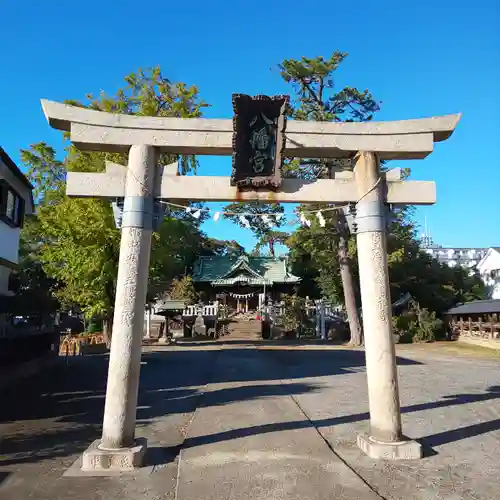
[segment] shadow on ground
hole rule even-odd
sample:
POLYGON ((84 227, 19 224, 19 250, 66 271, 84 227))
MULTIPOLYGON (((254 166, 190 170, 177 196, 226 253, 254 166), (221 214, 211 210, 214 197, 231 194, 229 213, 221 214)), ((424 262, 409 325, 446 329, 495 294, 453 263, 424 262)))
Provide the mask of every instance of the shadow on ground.
MULTIPOLYGON (((144 353, 142 360, 140 390, 137 415, 138 425, 146 425, 153 419, 164 415, 189 413, 201 404, 224 405, 236 401, 248 400, 280 395, 299 395, 317 390, 317 386, 299 379, 348 373, 364 369, 364 352, 351 350, 319 351, 258 351, 251 349, 237 348, 228 350, 182 350, 144 353), (209 383, 245 382, 249 383, 240 387, 222 387, 212 391, 209 398, 200 400, 204 386, 209 383), (271 384, 269 380, 298 379, 288 384, 271 384)), ((27 379, 0 390, 0 433, 4 435, 0 445, 0 466, 23 463, 68 456, 82 452, 91 441, 100 437, 105 395, 108 359, 107 354, 71 358, 68 364, 61 362, 40 376, 27 379)), ((399 364, 416 364, 405 358, 399 358, 399 364)))
POLYGON ((174 345, 185 347, 194 347, 216 345, 239 346, 253 346, 257 347, 274 346, 278 347, 321 346, 335 346, 340 348, 344 347, 350 349, 355 349, 350 347, 344 342, 325 340, 314 337, 305 337, 301 339, 291 338, 267 339, 265 340, 260 338, 256 339, 233 339, 230 335, 226 337, 221 337, 214 339, 208 337, 204 338, 186 338, 176 341, 174 345))
MULTIPOLYGON (((369 413, 361 413, 337 417, 307 421, 302 420, 270 424, 234 429, 219 433, 186 439, 182 448, 194 447, 223 441, 284 430, 291 430, 310 427, 311 425, 317 428, 328 427, 343 424, 353 423, 369 419, 369 413)), ((500 429, 500 419, 451 430, 418 439, 429 454, 433 454, 433 447, 464 439, 500 429)), ((471 403, 492 400, 500 398, 500 386, 491 386, 485 394, 463 394, 448 396, 443 400, 427 403, 417 404, 401 408, 403 413, 407 413, 471 403)))
MULTIPOLYGON (((285 384, 273 384, 268 381, 285 379, 294 380, 364 371, 364 355, 363 351, 347 350, 309 351, 232 349, 228 350, 185 350, 144 353, 141 371, 141 382, 138 406, 138 425, 145 425, 155 418, 170 414, 192 412, 201 404, 210 406, 281 395, 297 395, 316 391, 320 388, 314 383, 296 381, 285 384), (208 383, 246 382, 250 384, 237 387, 213 389, 202 401, 203 387, 208 383), (254 370, 245 369, 253 362, 254 370)), ((27 379, 0 391, 2 402, 0 409, 0 433, 4 435, 0 445, 0 467, 73 455, 81 452, 95 439, 100 437, 108 362, 107 356, 97 355, 72 359, 67 366, 62 362, 39 377, 27 379)), ((188 439, 184 443, 183 447, 191 447, 251 435, 310 426, 311 422, 298 421, 244 428, 188 439)), ((403 408, 404 413, 500 398, 500 389, 492 386, 486 394, 461 394, 448 397, 442 400, 403 408)), ((422 441, 427 448, 500 428, 500 421, 493 421, 426 437, 422 441)), ((311 423, 318 428, 369 419, 367 412, 315 421, 311 423)), ((152 451, 171 461, 179 449, 158 449, 152 451)), ((422 364, 398 356, 398 365, 422 364)), ((154 457, 153 462, 160 460, 154 457)))

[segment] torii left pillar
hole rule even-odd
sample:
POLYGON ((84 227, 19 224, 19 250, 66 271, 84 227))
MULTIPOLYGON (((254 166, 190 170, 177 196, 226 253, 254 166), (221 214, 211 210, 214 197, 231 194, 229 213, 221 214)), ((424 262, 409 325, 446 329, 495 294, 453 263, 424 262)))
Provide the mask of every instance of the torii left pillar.
POLYGON ((115 306, 104 415, 102 439, 95 442, 83 453, 82 470, 92 471, 116 469, 121 470, 134 469, 142 465, 147 445, 146 439, 135 439, 135 430, 145 306, 151 245, 153 216, 153 194, 157 155, 154 146, 135 145, 130 148, 125 190, 120 251, 115 306))

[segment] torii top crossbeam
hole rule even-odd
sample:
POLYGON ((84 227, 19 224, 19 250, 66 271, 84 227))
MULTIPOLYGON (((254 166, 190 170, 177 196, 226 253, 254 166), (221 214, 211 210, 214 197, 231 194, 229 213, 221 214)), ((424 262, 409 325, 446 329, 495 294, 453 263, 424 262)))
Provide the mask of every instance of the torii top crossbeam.
MULTIPOLYGON (((155 146, 163 152, 203 155, 231 155, 233 151, 232 139, 233 129, 232 119, 176 118, 148 117, 107 113, 46 100, 42 100, 43 110, 51 126, 57 129, 70 132, 70 139, 79 149, 91 151, 127 152, 131 145, 140 144, 155 146)), ((433 151, 433 143, 445 140, 452 134, 461 116, 455 114, 428 118, 382 122, 342 123, 295 121, 289 120, 287 124, 285 156, 296 157, 347 157, 358 151, 370 151, 376 153, 380 159, 422 159, 433 151)))

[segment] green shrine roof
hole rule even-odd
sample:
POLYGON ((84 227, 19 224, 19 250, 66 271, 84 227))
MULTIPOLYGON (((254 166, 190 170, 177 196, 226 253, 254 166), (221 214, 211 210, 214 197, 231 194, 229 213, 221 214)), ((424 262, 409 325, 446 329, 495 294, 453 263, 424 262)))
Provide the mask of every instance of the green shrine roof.
POLYGON ((232 285, 238 283, 245 283, 251 285, 271 285, 275 283, 284 284, 282 283, 292 284, 297 283, 301 279, 288 272, 286 262, 284 258, 260 257, 249 257, 244 255, 239 257, 219 256, 200 257, 194 266, 193 279, 196 282, 208 282, 214 285, 232 285))

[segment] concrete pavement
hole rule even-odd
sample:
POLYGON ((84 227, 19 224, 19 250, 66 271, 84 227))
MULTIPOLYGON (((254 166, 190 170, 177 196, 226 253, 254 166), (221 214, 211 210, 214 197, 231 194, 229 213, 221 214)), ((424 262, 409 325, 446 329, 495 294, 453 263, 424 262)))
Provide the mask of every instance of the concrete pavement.
POLYGON ((209 384, 189 429, 181 454, 177 495, 178 500, 207 499, 255 500, 286 499, 290 500, 363 499, 369 500, 379 498, 329 447, 293 398, 294 394, 317 391, 315 383, 305 384, 296 382, 284 383, 280 380, 274 358, 253 349, 224 349, 217 358, 213 383, 209 384), (229 404, 221 404, 220 393, 239 395, 229 404), (221 374, 225 374, 229 382, 219 382, 221 374))
POLYGON ((106 356, 82 357, 0 391, 0 500, 6 500, 155 499, 331 499, 381 498, 426 500, 435 499, 451 500, 464 499, 491 500, 498 498, 500 467, 498 460, 500 453, 500 368, 498 361, 434 355, 431 350, 398 349, 404 431, 424 444, 428 456, 419 462, 394 463, 370 460, 360 452, 355 443, 356 434, 369 426, 363 351, 348 349, 267 348, 267 343, 221 342, 208 345, 171 346, 143 353, 138 416, 138 435, 149 438, 148 468, 132 476, 87 478, 62 477, 67 469, 92 440, 100 435, 107 364, 106 356))

